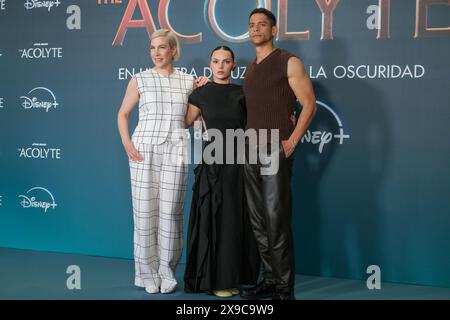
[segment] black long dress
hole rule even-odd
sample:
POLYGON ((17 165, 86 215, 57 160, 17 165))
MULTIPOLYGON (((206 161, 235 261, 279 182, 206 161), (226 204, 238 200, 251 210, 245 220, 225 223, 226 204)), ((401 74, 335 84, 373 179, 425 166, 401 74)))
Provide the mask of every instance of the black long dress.
MULTIPOLYGON (((189 220, 187 246, 187 257, 184 281, 186 292, 210 292, 230 288, 237 288, 243 284, 255 284, 258 279, 260 260, 256 244, 247 213, 244 195, 244 169, 242 164, 209 164, 203 163, 194 168, 195 180, 193 191, 193 196, 189 220)), ((189 98, 189 102, 201 109, 203 119, 208 130, 219 129, 222 133, 225 141, 225 129, 245 129, 246 118, 245 100, 241 85, 210 83, 193 91, 189 98)), ((226 158, 224 149, 224 163, 226 158)))

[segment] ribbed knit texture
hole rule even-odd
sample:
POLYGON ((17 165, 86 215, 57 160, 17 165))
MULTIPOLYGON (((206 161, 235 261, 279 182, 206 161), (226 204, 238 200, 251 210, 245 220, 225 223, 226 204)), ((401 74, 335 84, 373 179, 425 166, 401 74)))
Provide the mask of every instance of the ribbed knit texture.
POLYGON ((294 128, 290 119, 295 107, 296 97, 289 85, 287 74, 287 67, 289 58, 295 56, 286 50, 277 48, 258 64, 256 64, 256 60, 247 66, 247 69, 243 87, 246 100, 247 112, 247 129, 279 129, 280 139, 285 140, 289 138, 294 128))

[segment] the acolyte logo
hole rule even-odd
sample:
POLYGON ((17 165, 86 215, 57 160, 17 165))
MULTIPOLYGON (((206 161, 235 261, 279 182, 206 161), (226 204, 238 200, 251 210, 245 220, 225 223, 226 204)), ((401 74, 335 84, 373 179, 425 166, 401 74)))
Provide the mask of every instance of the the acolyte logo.
POLYGON ((38 159, 48 159, 61 160, 61 148, 52 148, 48 147, 46 143, 34 143, 29 147, 20 147, 17 149, 19 154, 19 158, 38 159))
POLYGON ((48 189, 41 187, 33 187, 27 191, 25 195, 19 195, 19 199, 21 199, 20 204, 23 208, 38 208, 44 210, 44 213, 47 213, 48 209, 55 209, 57 206, 55 199, 52 193, 48 189))
POLYGON ((20 54, 21 59, 58 59, 63 57, 62 47, 48 47, 48 43, 34 43, 32 47, 28 48, 20 49, 18 50, 20 54))
MULTIPOLYGON (((149 37, 157 29, 154 17, 158 19, 160 28, 170 29, 176 34, 183 44, 192 44, 202 42, 203 32, 199 32, 191 34, 184 34, 180 31, 173 28, 174 23, 170 18, 175 19, 174 14, 171 17, 169 7, 171 0, 160 0, 157 11, 152 13, 149 6, 149 0, 129 0, 112 43, 113 46, 123 45, 124 39, 128 29, 133 28, 145 28, 149 37)), ((415 16, 410 14, 411 26, 415 26, 415 30, 411 30, 411 34, 414 38, 431 37, 450 37, 450 27, 431 27, 432 22, 428 15, 429 7, 433 5, 450 6, 449 0, 410 0, 413 13, 415 3, 415 16)), ((275 1, 267 0, 257 0, 257 6, 271 10, 276 1, 278 12, 276 11, 278 32, 276 36, 276 41, 295 40, 310 40, 310 30, 288 30, 288 11, 290 16, 301 20, 302 13, 288 7, 295 1, 281 0, 275 1)), ((204 22, 212 29, 216 36, 227 42, 241 43, 249 41, 249 35, 248 28, 243 28, 239 35, 232 35, 226 30, 232 22, 228 21, 218 21, 216 15, 218 0, 204 0, 204 22)), ((369 29, 376 23, 377 34, 376 39, 391 39, 390 33, 391 25, 396 25, 390 21, 398 17, 398 13, 391 16, 391 0, 379 0, 375 10, 372 3, 365 12, 361 11, 361 15, 370 14, 367 18, 369 29)), ((334 11, 347 1, 335 0, 305 0, 301 2, 314 3, 321 14, 321 31, 320 40, 333 40, 334 18, 334 11)), ((99 4, 108 2, 104 0, 98 0, 99 4)), ((112 3, 119 3, 116 1, 108 1, 112 3)))
POLYGON ((22 99, 22 104, 21 104, 24 109, 43 109, 47 112, 51 109, 55 109, 60 104, 56 102, 56 98, 53 92, 47 88, 43 87, 36 87, 28 92, 27 96, 21 96, 20 99, 22 99))

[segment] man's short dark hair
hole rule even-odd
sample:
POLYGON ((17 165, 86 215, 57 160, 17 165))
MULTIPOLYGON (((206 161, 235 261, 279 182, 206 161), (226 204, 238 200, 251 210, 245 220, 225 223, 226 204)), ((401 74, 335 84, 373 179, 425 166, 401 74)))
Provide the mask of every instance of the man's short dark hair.
POLYGON ((270 22, 272 27, 277 25, 275 24, 277 24, 275 15, 270 11, 264 8, 256 8, 250 13, 249 18, 250 19, 254 14, 258 14, 260 13, 266 15, 270 22))

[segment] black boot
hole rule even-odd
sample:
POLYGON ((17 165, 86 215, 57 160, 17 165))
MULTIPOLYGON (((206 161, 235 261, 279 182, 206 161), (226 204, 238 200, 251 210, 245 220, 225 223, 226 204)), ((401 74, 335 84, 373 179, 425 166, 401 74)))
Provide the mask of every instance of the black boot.
POLYGON ((262 281, 255 286, 247 289, 242 290, 241 295, 240 293, 241 298, 246 299, 254 300, 267 298, 271 298, 275 293, 275 285, 273 284, 267 284, 263 281, 262 281))

